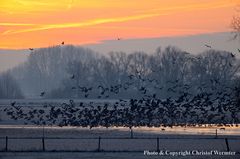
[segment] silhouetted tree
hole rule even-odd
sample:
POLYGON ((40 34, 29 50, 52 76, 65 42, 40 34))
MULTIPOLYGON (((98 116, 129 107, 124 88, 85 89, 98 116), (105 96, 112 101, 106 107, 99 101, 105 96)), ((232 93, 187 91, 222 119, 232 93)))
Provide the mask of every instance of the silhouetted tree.
POLYGON ((238 38, 240 41, 240 14, 239 16, 240 11, 240 7, 238 7, 238 11, 237 9, 238 15, 233 16, 233 18, 231 24, 233 30, 234 36, 233 38, 236 39, 238 38))
POLYGON ((4 73, 0 74, 0 98, 2 99, 19 98, 23 98, 23 95, 18 85, 18 84, 15 79, 11 76, 9 72, 4 73))

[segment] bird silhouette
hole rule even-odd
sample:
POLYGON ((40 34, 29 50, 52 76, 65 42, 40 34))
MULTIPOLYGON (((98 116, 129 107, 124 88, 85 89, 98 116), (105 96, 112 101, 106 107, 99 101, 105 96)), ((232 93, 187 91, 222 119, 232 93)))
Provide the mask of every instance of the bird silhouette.
POLYGON ((33 48, 29 48, 30 52, 31 51, 35 50, 33 48))
POLYGON ((204 46, 208 48, 213 48, 209 45, 205 44, 204 46))
POLYGON ((69 78, 74 79, 75 77, 75 75, 74 74, 69 78))
POLYGON ((123 39, 121 38, 117 38, 118 41, 123 39))
POLYGON ((15 106, 16 102, 17 101, 15 101, 11 103, 11 106, 15 106))
POLYGON ((128 75, 129 79, 133 79, 134 77, 134 75, 128 75))
POLYGON ((239 54, 240 53, 240 49, 238 49, 239 54))
POLYGON ((40 96, 43 97, 45 94, 45 92, 41 92, 40 96))
POLYGON ((232 53, 230 53, 231 57, 234 58, 236 56, 232 53))
POLYGON ((61 44, 64 45, 65 43, 63 40, 61 44))

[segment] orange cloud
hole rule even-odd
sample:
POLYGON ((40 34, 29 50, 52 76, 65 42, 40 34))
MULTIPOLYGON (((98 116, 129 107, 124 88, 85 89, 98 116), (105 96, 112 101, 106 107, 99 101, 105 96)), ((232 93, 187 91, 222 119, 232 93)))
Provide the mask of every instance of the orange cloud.
POLYGON ((0 26, 32 26, 36 24, 21 23, 0 23, 0 26))
POLYGON ((142 38, 166 36, 175 36, 204 33, 229 31, 230 22, 235 11, 234 8, 238 0, 172 0, 168 1, 164 0, 116 0, 112 1, 108 0, 60 0, 56 1, 44 0, 32 1, 34 0, 0 0, 0 48, 25 48, 29 46, 36 47, 48 46, 55 43, 60 39, 75 44, 81 44, 89 42, 98 42, 104 40, 113 39, 118 36, 125 38, 123 39, 134 38, 142 38))
MULTIPOLYGON (((206 9, 210 9, 226 7, 228 7, 234 5, 230 3, 226 3, 225 1, 217 1, 219 2, 211 3, 197 4, 193 4, 181 6, 167 7, 149 10, 149 12, 151 11, 152 13, 147 13, 139 15, 129 16, 124 17, 106 18, 96 19, 90 20, 83 22, 68 23, 56 24, 52 24, 38 25, 34 24, 14 23, 0 23, 0 26, 32 26, 36 25, 36 27, 26 29, 22 29, 8 30, 2 33, 2 35, 14 34, 19 33, 29 32, 45 30, 52 29, 68 28, 81 27, 85 27, 97 25, 106 23, 123 22, 134 20, 138 20, 161 15, 173 14, 174 12, 185 11, 199 10, 206 9)), ((41 3, 37 2, 36 4, 46 5, 46 3, 41 3)), ((73 4, 69 3, 68 7, 72 5, 73 4)), ((36 2, 32 3, 35 4, 35 3, 36 2)))
MULTIPOLYGON (((97 25, 101 24, 119 22, 124 22, 134 20, 138 20, 153 17, 161 15, 156 13, 154 14, 146 14, 130 16, 123 17, 109 18, 95 19, 84 22, 74 23, 53 24, 44 25, 40 25, 37 27, 32 28, 28 29, 10 30, 8 30, 2 33, 2 35, 13 34, 20 33, 37 31, 44 30, 53 29, 68 28, 81 27, 85 27, 97 25)), ((0 26, 9 24, 9 26, 25 26, 30 25, 32 24, 27 24, 9 23, 0 23, 0 26)), ((163 13, 162 15, 164 15, 163 13)))

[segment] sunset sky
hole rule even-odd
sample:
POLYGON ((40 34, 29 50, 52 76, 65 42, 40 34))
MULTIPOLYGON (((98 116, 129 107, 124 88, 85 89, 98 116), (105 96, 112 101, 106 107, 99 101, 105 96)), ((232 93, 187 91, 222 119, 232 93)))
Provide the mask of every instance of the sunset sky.
POLYGON ((22 49, 32 47, 43 47, 60 44, 63 41, 68 44, 80 44, 98 43, 104 40, 113 40, 119 37, 125 39, 148 38, 157 37, 180 36, 199 34, 205 33, 222 32, 231 31, 230 24, 232 17, 236 12, 236 6, 240 0, 149 0, 61 0, 52 1, 48 0, 0 0, 0 48, 5 49, 22 49))

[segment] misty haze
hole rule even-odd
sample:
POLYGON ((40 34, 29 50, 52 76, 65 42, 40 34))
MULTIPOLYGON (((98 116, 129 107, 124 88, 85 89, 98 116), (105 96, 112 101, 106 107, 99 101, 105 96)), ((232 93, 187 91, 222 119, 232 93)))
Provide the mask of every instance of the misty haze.
POLYGON ((155 158, 240 158, 240 30, 239 1, 212 0, 152 1, 141 0, 123 1, 93 0, 88 1, 64 0, 54 1, 8 0, 0 3, 0 139, 0 158, 8 159, 33 158, 39 159, 52 158, 84 158, 88 159, 103 158, 134 158, 138 159, 155 158))

